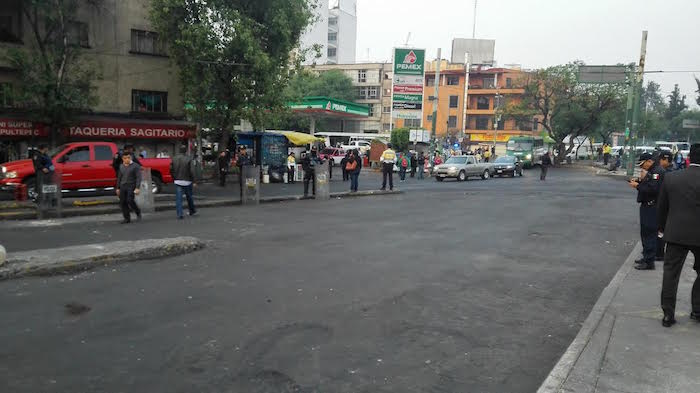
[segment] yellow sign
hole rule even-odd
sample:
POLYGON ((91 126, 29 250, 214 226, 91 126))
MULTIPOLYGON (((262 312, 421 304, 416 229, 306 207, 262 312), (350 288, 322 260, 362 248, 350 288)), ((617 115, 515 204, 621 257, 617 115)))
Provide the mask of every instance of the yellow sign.
MULTIPOLYGON (((479 134, 470 134, 470 142, 494 142, 494 134, 489 134, 481 133, 479 134)), ((496 142, 506 142, 510 139, 511 135, 498 134, 496 138, 496 142)))

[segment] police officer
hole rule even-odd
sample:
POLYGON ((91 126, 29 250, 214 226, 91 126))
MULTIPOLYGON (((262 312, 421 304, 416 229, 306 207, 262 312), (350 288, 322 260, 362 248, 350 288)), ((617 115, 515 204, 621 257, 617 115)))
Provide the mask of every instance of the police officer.
POLYGON ((304 170, 303 184, 304 182, 304 198, 308 197, 308 193, 309 183, 312 182, 312 192, 315 196, 315 183, 314 179, 315 175, 315 166, 321 164, 321 160, 319 159, 316 146, 312 146, 310 154, 304 154, 301 161, 303 172, 304 170))
POLYGON ((642 257, 636 261, 635 269, 640 270, 655 270, 654 262, 656 257, 657 245, 657 201, 664 175, 664 171, 658 163, 653 160, 653 154, 644 152, 640 157, 639 165, 642 169, 642 175, 641 179, 631 179, 629 183, 631 187, 637 189, 638 192, 637 201, 640 205, 640 217, 641 237, 643 248, 642 257))
POLYGON ((382 166, 383 179, 381 191, 386 191, 387 176, 388 177, 390 190, 393 190, 393 168, 396 162, 396 154, 392 147, 391 143, 387 143, 387 148, 382 154, 380 158, 380 162, 382 166))
MULTIPOLYGON (((658 167, 665 173, 669 172, 673 170, 672 164, 673 160, 673 154, 669 151, 663 150, 658 153, 658 167)), ((655 261, 664 261, 665 248, 666 244, 662 238, 657 236, 656 242, 657 241, 656 254, 655 261)), ((661 190, 661 184, 658 189, 661 190)))

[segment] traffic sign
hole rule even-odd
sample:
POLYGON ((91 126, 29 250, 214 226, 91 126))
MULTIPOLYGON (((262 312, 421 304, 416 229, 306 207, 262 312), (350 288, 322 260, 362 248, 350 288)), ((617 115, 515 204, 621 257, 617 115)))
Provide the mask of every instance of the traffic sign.
POLYGON ((591 83, 604 84, 625 83, 627 79, 628 70, 626 66, 616 66, 602 65, 600 66, 579 66, 577 77, 579 83, 591 83))
POLYGON ((692 119, 684 119, 682 125, 683 128, 688 129, 700 129, 700 120, 692 119))

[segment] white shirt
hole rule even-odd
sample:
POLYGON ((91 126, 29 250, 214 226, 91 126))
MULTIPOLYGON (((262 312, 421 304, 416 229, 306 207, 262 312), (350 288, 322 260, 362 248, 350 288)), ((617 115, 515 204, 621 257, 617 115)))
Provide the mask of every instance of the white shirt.
POLYGON ((188 186, 192 184, 192 182, 191 181, 181 180, 176 180, 173 182, 177 185, 182 186, 188 186))

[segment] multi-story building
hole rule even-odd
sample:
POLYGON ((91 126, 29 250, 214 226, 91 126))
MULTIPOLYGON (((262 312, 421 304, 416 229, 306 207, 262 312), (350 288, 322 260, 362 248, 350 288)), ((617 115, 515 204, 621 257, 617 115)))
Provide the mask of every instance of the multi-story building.
MULTIPOLYGON (((184 110, 181 85, 177 73, 167 56, 164 43, 151 26, 148 17, 148 3, 141 0, 104 0, 98 3, 83 2, 69 28, 71 44, 79 47, 86 59, 95 63, 101 75, 93 83, 98 100, 89 113, 75 119, 75 126, 63 130, 67 141, 93 138, 135 143, 139 151, 144 150, 149 154, 165 151, 172 152, 175 144, 182 142, 164 135, 174 135, 161 130, 178 130, 177 135, 191 136, 194 126, 182 121, 184 110)), ((5 152, 5 159, 14 159, 26 156, 27 148, 46 141, 46 127, 25 120, 21 104, 2 100, 0 110, 0 146, 5 152)), ((29 49, 33 39, 30 25, 21 12, 22 0, 5 0, 0 3, 0 53, 10 48, 29 49)), ((0 60, 0 82, 3 90, 19 88, 16 70, 7 62, 0 60)))
POLYGON ((302 37, 300 45, 302 49, 313 48, 314 45, 318 45, 320 50, 319 57, 308 56, 303 64, 308 65, 317 64, 321 65, 328 64, 353 64, 356 60, 357 22, 357 0, 319 0, 315 23, 309 27, 302 37))
POLYGON ((335 131, 357 133, 377 133, 388 130, 390 122, 391 94, 391 64, 379 63, 364 63, 360 64, 353 64, 319 65, 308 68, 315 72, 321 72, 333 70, 340 70, 352 80, 357 92, 355 102, 369 106, 369 118, 359 119, 326 120, 323 126, 329 131, 335 131))

